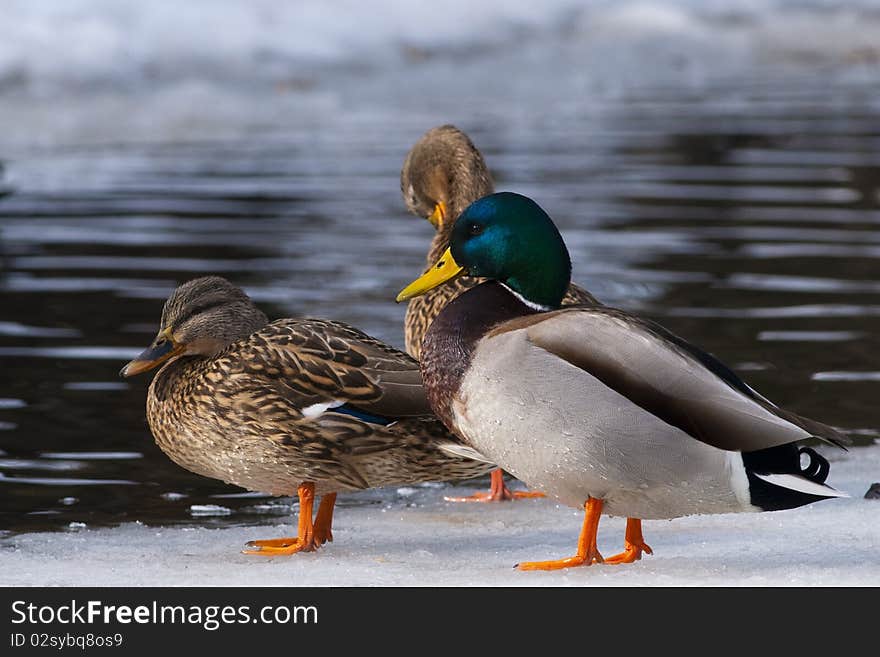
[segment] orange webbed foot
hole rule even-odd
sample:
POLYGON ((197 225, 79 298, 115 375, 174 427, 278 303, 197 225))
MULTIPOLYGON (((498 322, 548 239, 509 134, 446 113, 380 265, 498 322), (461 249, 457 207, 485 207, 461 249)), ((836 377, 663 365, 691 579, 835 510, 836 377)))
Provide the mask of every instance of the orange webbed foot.
POLYGON ((597 563, 604 563, 605 561, 599 552, 596 550, 583 555, 577 555, 563 559, 533 562, 524 562, 516 565, 515 568, 526 571, 535 570, 558 570, 571 567, 590 565, 597 563))
POLYGON ((315 530, 314 539, 315 543, 319 546, 323 545, 328 542, 333 542, 333 536, 332 532, 329 528, 324 532, 319 532, 317 527, 315 530))
POLYGON ((653 554, 652 549, 645 542, 641 530, 641 519, 628 518, 626 527, 624 547, 624 551, 605 560, 605 563, 613 565, 628 563, 632 563, 641 559, 643 553, 653 554))
POLYGON ((589 498, 584 505, 584 518, 583 525, 578 542, 578 549, 576 555, 568 558, 546 561, 520 563, 515 567, 523 571, 536 570, 559 570, 565 568, 603 563, 604 560, 597 547, 597 533, 599 521, 604 501, 596 498, 589 498))
POLYGON ((460 497, 445 496, 443 500, 451 502, 463 502, 468 503, 472 502, 481 503, 490 503, 512 501, 518 499, 525 499, 544 498, 545 494, 534 491, 511 491, 505 487, 504 493, 498 494, 491 492, 486 492, 474 493, 473 495, 460 497))
POLYGON ((444 501, 455 502, 465 502, 488 503, 511 501, 518 499, 532 499, 545 497, 544 493, 532 491, 511 491, 506 485, 503 478, 503 470, 497 469, 491 472, 491 486, 488 492, 476 493, 470 496, 460 497, 452 497, 448 496, 444 497, 444 501))
POLYGON ((615 565, 634 562, 640 560, 643 553, 653 554, 652 550, 647 544, 635 545, 625 543, 624 551, 618 554, 605 559, 606 564, 615 565))
POLYGON ((332 526, 333 512, 337 495, 336 493, 328 493, 323 496, 314 522, 313 531, 314 542, 319 546, 333 541, 332 526))
POLYGON ((331 529, 336 493, 327 493, 322 499, 315 521, 312 520, 315 486, 313 482, 305 482, 298 487, 298 494, 300 506, 298 524, 298 533, 297 537, 258 540, 247 542, 242 554, 266 556, 283 556, 297 553, 314 551, 326 542, 333 540, 331 529))
POLYGON ((250 541, 246 545, 246 549, 242 550, 242 554, 268 556, 281 556, 294 554, 300 552, 308 552, 316 550, 318 546, 311 538, 305 540, 298 538, 280 538, 278 539, 270 539, 250 541))

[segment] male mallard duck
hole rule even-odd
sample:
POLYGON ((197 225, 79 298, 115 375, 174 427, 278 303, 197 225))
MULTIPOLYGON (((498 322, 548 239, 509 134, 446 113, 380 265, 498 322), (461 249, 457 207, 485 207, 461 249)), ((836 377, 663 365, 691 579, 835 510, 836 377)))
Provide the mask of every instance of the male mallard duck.
MULTIPOLYGON (((401 172, 401 191, 408 210, 413 214, 427 219, 437 229, 427 254, 427 264, 429 269, 449 246, 452 227, 460 213, 474 201, 493 192, 493 180, 482 155, 465 133, 450 124, 429 129, 415 144, 406 156, 401 172)), ((424 335, 435 318, 450 300, 483 281, 466 275, 434 288, 423 295, 409 300, 405 318, 405 343, 408 353, 418 359, 424 335)), ((512 492, 505 486, 502 469, 492 471, 490 492, 462 498, 446 498, 456 501, 488 502, 510 500, 516 497, 534 497, 543 495, 539 493, 512 492)), ((563 305, 600 303, 588 292, 575 284, 570 284, 563 300, 563 305)))
POLYGON ((446 443, 458 442, 429 411, 417 363, 413 358, 341 322, 318 319, 281 319, 270 322, 243 291, 219 276, 194 279, 176 289, 164 305, 160 331, 150 347, 122 369, 122 376, 132 376, 163 365, 148 388, 147 419, 158 446, 176 463, 193 472, 252 490, 278 495, 298 494, 300 507, 297 537, 249 542, 247 554, 279 555, 313 550, 332 538, 332 516, 337 492, 382 486, 474 477, 484 474, 495 466, 457 456, 440 448, 446 443), (315 495, 323 495, 314 523, 312 517, 315 495))
POLYGON ((553 222, 533 200, 513 193, 499 193, 474 202, 458 219, 451 232, 450 247, 431 270, 402 291, 397 300, 410 299, 463 272, 490 279, 456 298, 435 318, 422 343, 421 365, 428 398, 437 416, 471 447, 528 484, 568 504, 586 509, 577 555, 567 559, 519 564, 521 569, 553 569, 604 561, 595 543, 600 513, 628 516, 624 552, 604 562, 633 562, 646 550, 639 519, 663 519, 695 514, 789 509, 843 494, 824 484, 829 471, 828 461, 809 447, 799 447, 796 441, 815 437, 840 445, 844 439, 835 429, 781 409, 751 389, 720 361, 656 324, 620 310, 595 305, 560 308, 572 269, 567 249, 553 222))

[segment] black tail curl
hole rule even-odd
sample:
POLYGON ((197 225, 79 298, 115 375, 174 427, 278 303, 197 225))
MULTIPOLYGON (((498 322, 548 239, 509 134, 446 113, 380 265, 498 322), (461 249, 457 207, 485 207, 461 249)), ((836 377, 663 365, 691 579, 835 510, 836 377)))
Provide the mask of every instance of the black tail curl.
POLYGON ((741 453, 749 482, 749 490, 752 503, 766 511, 790 509, 824 499, 824 496, 807 493, 772 484, 762 479, 759 475, 784 474, 798 475, 820 485, 824 483, 830 472, 830 463, 814 449, 800 446, 794 442, 757 451, 741 453), (805 465, 800 464, 805 454, 809 460, 805 465))
POLYGON ((830 472, 830 463, 813 449, 808 447, 800 447, 798 451, 798 455, 807 455, 809 458, 809 463, 801 467, 801 475, 816 483, 821 484, 825 482, 830 472))

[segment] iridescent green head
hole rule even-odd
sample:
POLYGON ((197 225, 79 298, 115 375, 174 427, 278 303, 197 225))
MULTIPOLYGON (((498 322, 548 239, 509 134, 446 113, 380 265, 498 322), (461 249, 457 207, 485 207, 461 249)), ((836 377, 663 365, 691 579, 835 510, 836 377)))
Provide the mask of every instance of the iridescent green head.
POLYGON ((509 192, 503 192, 487 196, 471 204, 458 218, 452 230, 449 249, 432 269, 400 293, 398 301, 418 296, 463 271, 472 276, 493 279, 503 283, 530 303, 546 309, 559 307, 570 283, 571 267, 570 257, 558 229, 543 209, 528 197, 509 192))

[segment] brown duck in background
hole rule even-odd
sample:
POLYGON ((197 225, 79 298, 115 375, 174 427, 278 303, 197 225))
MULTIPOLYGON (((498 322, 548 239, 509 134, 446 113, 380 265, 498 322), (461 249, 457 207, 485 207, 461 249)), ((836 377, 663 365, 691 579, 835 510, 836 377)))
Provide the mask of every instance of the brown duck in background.
MULTIPOLYGON (((465 133, 452 125, 444 125, 430 129, 415 144, 406 156, 401 172, 401 191, 407 208, 412 214, 428 219, 436 231, 427 254, 427 271, 436 263, 449 246, 451 231, 456 219, 471 203, 494 192, 494 183, 483 156, 465 133)), ((408 353, 418 360, 420 354, 422 341, 430 325, 444 307, 462 293, 486 279, 461 276, 409 301, 405 317, 405 343, 408 353)), ((541 493, 512 492, 505 486, 502 469, 492 471, 490 492, 462 498, 446 498, 455 501, 497 502, 522 497, 541 497, 541 493)), ((602 305, 588 291, 571 283, 562 305, 602 305)))
POLYGON ((247 295, 224 278, 213 276, 192 280, 177 288, 164 305, 159 333, 150 347, 122 369, 122 376, 132 376, 163 365, 149 386, 146 415, 157 444, 174 462, 190 471, 253 490, 276 495, 298 495, 300 505, 297 537, 252 541, 245 553, 273 556, 313 550, 332 539, 331 524, 337 492, 422 482, 472 478, 489 472, 495 466, 449 454, 442 447, 460 443, 430 412, 416 360, 344 323, 319 319, 280 319, 270 323, 247 295), (323 497, 313 522, 312 513, 316 494, 323 497))

